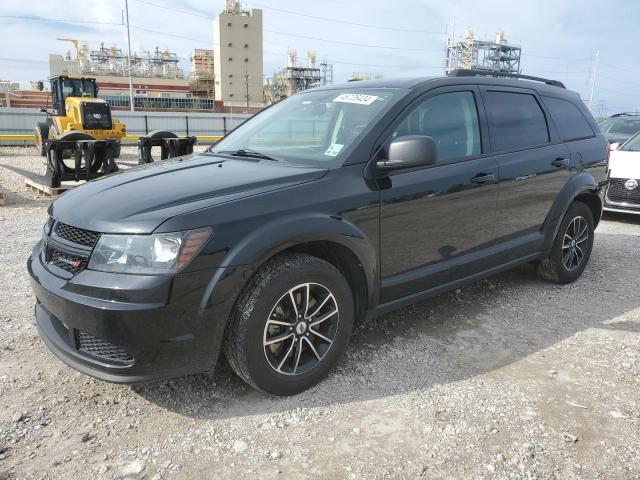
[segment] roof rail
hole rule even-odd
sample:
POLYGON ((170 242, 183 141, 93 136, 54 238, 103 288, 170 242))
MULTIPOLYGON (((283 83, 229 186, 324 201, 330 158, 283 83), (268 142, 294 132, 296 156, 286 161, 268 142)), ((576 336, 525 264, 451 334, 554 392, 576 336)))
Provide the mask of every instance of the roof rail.
POLYGON ((609 118, 612 118, 624 116, 640 116, 640 112, 621 112, 619 113, 614 114, 609 118))
POLYGON ((513 78, 535 81, 542 82, 546 84, 566 89, 566 86, 560 81, 539 77, 520 74, 516 74, 507 72, 487 70, 461 69, 455 69, 450 72, 448 76, 457 77, 484 76, 502 77, 513 78))

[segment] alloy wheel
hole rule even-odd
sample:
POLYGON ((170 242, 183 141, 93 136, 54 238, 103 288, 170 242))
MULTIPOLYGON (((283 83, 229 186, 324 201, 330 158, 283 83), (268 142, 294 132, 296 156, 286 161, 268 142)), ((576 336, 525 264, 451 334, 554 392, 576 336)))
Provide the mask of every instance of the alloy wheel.
POLYGON ((569 223, 564 234, 562 249, 562 260, 565 267, 568 271, 574 271, 581 265, 587 252, 589 236, 588 225, 586 219, 581 216, 577 216, 569 223))
POLYGON ((334 295, 328 288, 317 283, 305 283, 293 287, 280 298, 272 309, 266 323, 263 336, 263 346, 265 355, 271 367, 279 373, 287 375, 299 375, 307 372, 320 363, 331 347, 337 335, 339 316, 338 306, 334 295))

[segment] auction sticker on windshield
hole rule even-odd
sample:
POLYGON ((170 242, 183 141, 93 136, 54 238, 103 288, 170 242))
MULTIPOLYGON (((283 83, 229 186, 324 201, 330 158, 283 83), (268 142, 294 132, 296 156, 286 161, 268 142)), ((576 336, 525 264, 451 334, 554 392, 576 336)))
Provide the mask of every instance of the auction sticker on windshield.
POLYGON ((328 156, 333 157, 337 156, 342 149, 344 145, 340 144, 331 144, 324 153, 324 155, 328 156))
POLYGON ((362 94, 341 94, 332 101, 337 102, 350 103, 364 105, 370 105, 379 98, 378 96, 362 94))

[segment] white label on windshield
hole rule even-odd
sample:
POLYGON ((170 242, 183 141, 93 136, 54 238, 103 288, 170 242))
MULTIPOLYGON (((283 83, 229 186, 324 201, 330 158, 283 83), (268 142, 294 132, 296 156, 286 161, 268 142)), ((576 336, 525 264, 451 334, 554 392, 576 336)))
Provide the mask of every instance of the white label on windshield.
POLYGON ((343 147, 345 145, 339 144, 333 144, 329 146, 329 147, 324 153, 325 157, 326 156, 334 157, 337 156, 343 147))
POLYGON ((350 103, 364 105, 370 105, 380 97, 377 96, 361 94, 341 94, 332 101, 337 102, 350 103))

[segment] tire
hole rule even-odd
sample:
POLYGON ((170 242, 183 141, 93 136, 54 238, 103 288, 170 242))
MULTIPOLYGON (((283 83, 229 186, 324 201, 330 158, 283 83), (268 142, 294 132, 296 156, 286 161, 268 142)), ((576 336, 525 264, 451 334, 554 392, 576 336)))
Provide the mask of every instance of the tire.
POLYGON ((545 280, 561 284, 565 284, 573 282, 579 278, 586 267, 592 250, 594 237, 594 220, 590 209, 586 204, 579 202, 574 202, 567 211, 560 225, 549 256, 536 265, 536 270, 539 277, 545 280), (587 236, 583 240, 583 230, 587 236))
POLYGON ((34 133, 35 137, 35 145, 41 156, 44 157, 46 156, 45 143, 48 138, 49 134, 49 125, 45 122, 37 122, 34 133))
MULTIPOLYGON (((160 147, 160 159, 154 159, 152 155, 154 149, 150 147, 145 152, 140 154, 140 156, 138 160, 138 164, 154 163, 157 160, 163 160, 168 158, 169 152, 165 145, 160 147)), ((172 132, 160 130, 155 130, 144 136, 152 139, 173 138, 179 138, 176 134, 172 132)))
POLYGON ((352 292, 346 280, 333 265, 316 257, 298 254, 285 254, 272 259, 255 274, 239 297, 233 310, 227 330, 224 348, 227 360, 235 372, 250 385, 263 392, 274 395, 291 395, 299 393, 318 383, 330 372, 343 352, 353 329, 354 308, 352 292), (309 290, 307 308, 303 308, 308 284, 309 290), (302 315, 296 322, 295 310, 302 315), (294 311, 292 298, 298 303, 294 311))
MULTIPOLYGON (((79 131, 69 131, 57 136, 57 139, 61 141, 72 141, 91 140, 95 140, 95 138, 85 132, 79 131)), ((91 172, 97 172, 102 164, 102 160, 98 158, 94 158, 91 167, 91 172)), ((74 153, 74 149, 65 149, 63 152, 63 159, 67 160, 73 158, 74 153)), ((71 164, 65 164, 64 172, 71 173, 75 172, 75 165, 71 164)))
POLYGON ((114 148, 114 159, 117 158, 119 158, 121 153, 121 142, 118 142, 116 146, 114 148))
POLYGON ((175 133, 167 131, 159 130, 154 130, 145 136, 153 139, 162 138, 178 138, 178 137, 175 133))

